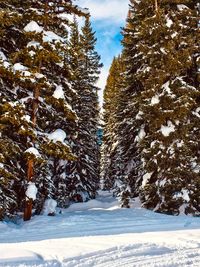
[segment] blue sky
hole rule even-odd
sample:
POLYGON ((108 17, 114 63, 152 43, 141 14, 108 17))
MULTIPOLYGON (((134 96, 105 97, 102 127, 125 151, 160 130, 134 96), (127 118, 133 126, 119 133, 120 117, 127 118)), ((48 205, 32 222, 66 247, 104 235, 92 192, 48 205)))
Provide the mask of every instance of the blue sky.
POLYGON ((108 72, 111 63, 114 56, 119 54, 122 48, 120 43, 121 37, 121 27, 123 27, 127 16, 129 0, 77 0, 76 2, 79 6, 83 8, 88 7, 91 14, 91 19, 93 28, 96 32, 96 36, 98 40, 96 48, 98 52, 101 56, 102 62, 104 64, 98 84, 98 86, 102 89, 100 93, 100 102, 102 102, 102 91, 105 85, 108 72))

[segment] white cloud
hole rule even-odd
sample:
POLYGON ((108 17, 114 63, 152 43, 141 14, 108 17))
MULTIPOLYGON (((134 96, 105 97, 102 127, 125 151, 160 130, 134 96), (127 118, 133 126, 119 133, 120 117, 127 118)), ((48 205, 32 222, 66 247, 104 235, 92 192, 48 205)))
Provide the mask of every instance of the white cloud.
POLYGON ((82 7, 88 7, 91 14, 93 20, 105 20, 110 22, 111 23, 120 24, 118 23, 124 22, 127 15, 128 10, 128 6, 129 0, 77 0, 77 4, 82 7))

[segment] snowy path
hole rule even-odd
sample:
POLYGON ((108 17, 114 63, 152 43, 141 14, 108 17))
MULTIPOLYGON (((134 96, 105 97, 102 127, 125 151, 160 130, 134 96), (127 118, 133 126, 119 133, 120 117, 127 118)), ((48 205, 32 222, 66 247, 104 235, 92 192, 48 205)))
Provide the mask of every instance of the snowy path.
POLYGON ((54 217, 39 216, 35 217, 29 222, 23 223, 19 225, 0 223, 0 267, 124 267, 134 267, 138 266, 143 267, 155 267, 200 266, 200 218, 194 218, 183 216, 175 217, 158 214, 140 208, 130 209, 119 209, 116 200, 112 198, 111 194, 104 192, 98 198, 87 203, 72 205, 67 211, 54 217))

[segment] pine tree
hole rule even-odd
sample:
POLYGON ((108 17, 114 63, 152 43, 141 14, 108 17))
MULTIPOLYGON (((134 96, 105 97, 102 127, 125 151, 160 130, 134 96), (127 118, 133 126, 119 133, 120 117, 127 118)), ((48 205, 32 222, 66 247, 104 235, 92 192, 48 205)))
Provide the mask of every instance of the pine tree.
MULTIPOLYGON (((120 158, 121 162, 118 190, 121 196, 122 206, 129 206, 129 198, 140 195, 143 206, 159 212, 163 212, 171 214, 178 214, 182 212, 198 215, 200 201, 198 192, 199 184, 199 113, 198 42, 198 20, 197 1, 142 1, 131 0, 127 24, 123 32, 123 36, 125 70, 124 77, 125 85, 120 92, 118 100, 118 109, 116 113, 117 142, 115 150, 120 152, 117 157, 111 157, 115 167, 120 158)), ((111 172, 115 169, 111 168, 111 172)))
POLYGON ((119 99, 120 92, 122 89, 122 78, 121 76, 123 72, 123 62, 121 56, 117 56, 119 57, 113 59, 109 72, 109 74, 104 92, 104 104, 103 108, 104 112, 103 116, 104 116, 104 130, 103 146, 102 151, 103 157, 102 161, 103 167, 102 172, 102 176, 104 183, 104 189, 110 190, 114 188, 114 186, 119 168, 117 161, 117 157, 120 157, 117 150, 118 146, 118 138, 117 129, 118 117, 117 119, 118 111, 118 106, 120 106, 119 99))
POLYGON ((15 64, 14 59, 14 52, 19 48, 17 43, 15 41, 17 37, 23 40, 23 32, 20 26, 23 23, 20 11, 18 10, 18 6, 14 6, 10 1, 4 1, 0 6, 1 31, 0 40, 1 47, 0 48, 0 65, 1 99, 0 107, 1 113, 0 123, 1 127, 1 140, 0 144, 1 150, 1 181, 0 185, 1 189, 0 217, 8 216, 15 211, 16 211, 20 202, 22 190, 20 181, 26 178, 23 156, 27 138, 31 138, 36 135, 33 130, 33 126, 30 121, 30 117, 24 106, 17 97, 17 93, 23 86, 23 78, 18 69, 23 65, 15 64))
POLYGON ((85 23, 81 30, 80 42, 84 56, 83 59, 84 68, 86 72, 86 85, 89 91, 88 94, 87 105, 91 115, 88 120, 87 111, 85 115, 85 121, 88 121, 89 130, 89 143, 85 145, 88 147, 88 174, 91 178, 93 182, 93 187, 94 187, 92 195, 96 195, 96 191, 99 187, 100 177, 100 154, 98 142, 97 138, 97 134, 99 125, 99 109, 98 94, 99 88, 95 85, 99 78, 100 70, 104 65, 100 62, 100 57, 95 49, 95 47, 97 40, 93 31, 90 20, 89 16, 85 18, 85 23))
POLYGON ((55 191, 55 185, 59 187, 56 176, 61 174, 61 170, 55 166, 58 161, 75 159, 71 152, 69 147, 62 135, 61 141, 59 138, 57 130, 64 134, 70 125, 74 127, 74 123, 76 116, 70 107, 66 100, 70 99, 69 92, 69 84, 67 81, 70 72, 66 58, 67 50, 66 27, 67 23, 60 13, 76 13, 79 15, 86 15, 77 7, 72 5, 70 0, 67 4, 63 1, 55 1, 50 4, 46 1, 25 1, 27 3, 7 1, 1 4, 1 14, 0 18, 2 22, 0 31, 1 45, 0 50, 1 59, 0 64, 2 92, 1 97, 1 151, 1 169, 2 183, 0 183, 1 189, 6 198, 3 197, 1 204, 1 217, 12 212, 23 209, 22 204, 26 206, 24 220, 30 219, 33 199, 27 195, 29 187, 37 185, 38 191, 38 198, 35 203, 40 211, 45 198, 52 196, 55 191), (9 152, 3 150, 11 144, 9 152), (10 197, 12 192, 14 200, 10 197), (4 199, 6 199, 6 206, 4 199))
MULTIPOLYGON (((121 71, 121 79, 119 83, 119 89, 120 88, 117 99, 117 105, 114 125, 117 138, 117 142, 115 139, 115 149, 119 153, 115 153, 115 157, 112 159, 115 170, 113 174, 115 185, 115 190, 120 197, 120 200, 122 207, 129 207, 129 198, 138 196, 142 177, 140 150, 138 146, 138 135, 140 136, 142 132, 142 128, 140 129, 142 121, 141 121, 138 98, 143 88, 141 82, 134 76, 139 66, 138 60, 140 56, 137 52, 137 47, 138 37, 135 33, 137 27, 140 22, 139 20, 133 19, 132 15, 134 11, 134 7, 130 6, 127 23, 123 31, 123 52, 122 56, 124 68, 121 71)), ((113 168, 111 168, 112 172, 113 168)))
POLYGON ((143 134, 143 124, 138 100, 143 89, 142 83, 140 81, 135 75, 141 66, 140 63, 141 54, 137 51, 137 44, 142 41, 137 34, 137 28, 140 24, 142 20, 142 14, 135 12, 138 2, 132 0, 129 9, 126 26, 123 29, 123 38, 122 42, 123 46, 123 54, 124 70, 122 75, 124 84, 118 98, 117 123, 116 121, 118 132, 118 149, 120 153, 117 160, 121 163, 121 167, 119 169, 119 174, 116 183, 116 191, 120 197, 121 207, 130 207, 130 199, 139 195, 140 188, 142 180, 142 172, 141 151, 138 145, 138 142, 143 134))
POLYGON ((72 28, 70 38, 70 60, 73 74, 72 87, 76 91, 77 95, 73 102, 73 108, 76 112, 78 117, 77 136, 74 142, 74 151, 77 157, 77 161, 71 164, 71 168, 68 169, 71 183, 71 199, 77 201, 83 201, 90 198, 94 198, 96 194, 96 191, 99 185, 99 150, 97 142, 98 110, 98 104, 97 89, 94 83, 98 80, 99 69, 101 65, 99 62, 100 58, 95 50, 95 46, 96 40, 90 24, 89 17, 85 19, 85 24, 82 29, 82 33, 80 36, 78 29, 78 24, 75 18, 72 28))
POLYGON ((156 8, 151 1, 141 1, 135 5, 135 13, 144 15, 142 22, 137 28, 137 34, 141 41, 137 45, 138 54, 142 56, 139 61, 141 68, 138 68, 135 78, 141 82, 144 89, 139 99, 143 133, 139 141, 144 171, 142 191, 142 201, 144 206, 159 212, 165 212, 171 214, 177 214, 181 211, 186 213, 199 214, 199 197, 197 192, 199 184, 199 162, 198 150, 199 142, 197 138, 198 126, 198 113, 196 113, 199 103, 199 92, 197 86, 196 75, 192 74, 194 69, 195 61, 195 55, 197 51, 198 28, 197 23, 198 18, 195 1, 181 1, 181 3, 173 1, 166 1, 162 3, 156 8))
POLYGON ((95 92, 99 89, 95 86, 95 84, 98 80, 99 79, 100 69, 103 65, 100 61, 100 57, 97 52, 96 53, 95 47, 97 40, 95 36, 95 32, 93 32, 89 16, 87 16, 85 20, 84 26, 82 27, 81 32, 82 32, 80 36, 80 42, 84 56, 83 62, 84 64, 84 68, 86 71, 87 75, 86 80, 87 78, 87 83, 91 86, 91 90, 93 88, 94 93, 95 92))

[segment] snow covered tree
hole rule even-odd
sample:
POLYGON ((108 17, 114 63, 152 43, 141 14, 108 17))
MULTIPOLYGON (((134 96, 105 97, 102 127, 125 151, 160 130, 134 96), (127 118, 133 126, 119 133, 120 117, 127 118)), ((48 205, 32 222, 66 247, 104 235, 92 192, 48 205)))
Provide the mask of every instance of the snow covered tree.
POLYGON ((198 215, 200 199, 198 192, 200 178, 199 173, 199 95, 198 61, 199 57, 198 46, 198 16, 197 1, 177 1, 173 0, 159 1, 142 1, 131 0, 127 24, 123 32, 124 57, 125 67, 124 79, 125 85, 121 91, 118 100, 118 109, 116 119, 117 136, 116 150, 120 151, 120 156, 114 158, 114 166, 117 162, 120 157, 121 163, 120 183, 118 187, 121 195, 122 206, 129 206, 128 201, 130 197, 139 195, 144 206, 159 212, 171 214, 178 214, 182 212, 198 215))
MULTIPOLYGON (((66 190, 66 184, 64 171, 65 165, 63 161, 75 159, 71 152, 66 140, 66 135, 70 121, 76 120, 76 116, 66 101, 67 93, 70 90, 68 81, 69 77, 69 71, 68 62, 66 61, 67 51, 67 33, 66 27, 68 20, 62 17, 62 13, 71 13, 71 3, 58 2, 56 1, 51 4, 41 1, 42 2, 37 2, 36 7, 40 12, 37 20, 40 24, 40 26, 32 20, 24 29, 29 33, 35 32, 35 27, 32 28, 33 24, 37 25, 38 31, 42 37, 37 48, 39 49, 38 58, 34 65, 34 66, 38 63, 43 77, 46 76, 49 85, 38 93, 38 98, 45 99, 36 107, 38 118, 38 128, 43 131, 38 135, 45 140, 42 143, 41 148, 47 159, 47 164, 46 166, 49 171, 49 175, 38 180, 38 187, 41 188, 40 192, 43 193, 43 202, 46 197, 52 196, 57 199, 59 205, 66 201, 68 196, 66 190), (48 186, 52 183, 54 187, 54 192, 48 192, 48 186)), ((32 51, 35 44, 29 42, 32 51)), ((32 42, 36 41, 34 38, 32 42)))
POLYGON ((93 32, 89 16, 85 17, 85 21, 84 25, 81 30, 80 38, 80 42, 84 56, 83 60, 84 66, 84 68, 86 72, 86 76, 87 82, 91 87, 91 88, 95 92, 100 89, 96 87, 95 84, 99 78, 100 70, 100 69, 103 65, 100 61, 100 57, 95 49, 95 44, 96 46, 97 39, 95 36, 95 32, 93 32))
MULTIPOLYGON (((109 189, 107 190, 113 189, 119 171, 119 167, 117 163, 117 158, 119 158, 118 151, 118 135, 117 126, 118 120, 118 107, 120 106, 119 99, 120 92, 122 89, 123 79, 121 76, 123 72, 123 62, 121 56, 115 57, 114 58, 109 71, 109 74, 104 92, 104 103, 103 108, 104 112, 103 117, 104 115, 104 132, 102 154, 103 154, 102 159, 102 176, 104 183, 104 189, 109 189)), ((122 159, 119 160, 122 162, 122 159)))
POLYGON ((77 135, 74 141, 74 150, 73 150, 77 157, 77 161, 73 162, 68 170, 71 183, 71 190, 70 188, 71 199, 77 201, 83 201, 90 198, 94 198, 96 194, 96 191, 99 185, 99 148, 97 142, 98 112, 98 100, 97 91, 98 89, 95 84, 98 78, 99 72, 101 65, 99 62, 100 58, 95 50, 96 39, 92 30, 88 16, 85 21, 85 25, 83 26, 81 35, 79 34, 78 25, 75 17, 70 36, 70 53, 69 58, 72 70, 72 87, 76 92, 76 97, 73 101, 73 108, 76 112, 78 117, 77 130, 77 135))
POLYGON ((1 22, 0 35, 0 72, 1 94, 1 100, 0 104, 1 116, 0 120, 1 130, 1 140, 0 144, 1 150, 1 172, 0 177, 1 199, 0 208, 1 218, 6 215, 10 215, 19 208, 19 204, 24 194, 22 188, 21 181, 24 181, 26 176, 24 152, 27 146, 27 138, 33 138, 35 135, 33 125, 30 120, 30 115, 23 104, 18 97, 18 93, 21 88, 21 94, 25 93, 24 83, 25 69, 20 63, 16 63, 14 53, 22 47, 23 39, 23 31, 20 26, 23 22, 20 10, 10 1, 5 1, 0 3, 0 18, 1 22), (15 41, 19 38, 20 40, 19 44, 15 41))
POLYGON ((90 142, 85 145, 88 147, 88 156, 89 162, 88 170, 88 174, 93 181, 94 185, 94 190, 97 190, 99 188, 100 174, 100 154, 98 142, 97 138, 97 134, 99 125, 99 109, 98 94, 99 88, 95 85, 99 78, 100 70, 103 65, 100 61, 100 56, 95 49, 95 47, 97 40, 93 31, 90 20, 89 16, 85 18, 85 23, 81 30, 80 38, 80 42, 84 56, 83 59, 84 68, 86 72, 85 83, 86 81, 86 87, 88 87, 88 95, 85 100, 87 104, 88 108, 88 112, 85 109, 85 119, 88 123, 89 133, 90 139, 89 137, 90 142), (90 114, 89 118, 87 117, 88 113, 90 114))
POLYGON ((118 145, 120 153, 119 161, 121 159, 121 169, 116 188, 120 196, 121 205, 124 207, 129 207, 129 202, 130 198, 138 196, 142 177, 141 159, 140 157, 141 151, 138 145, 138 141, 141 137, 143 133, 141 114, 139 107, 139 97, 143 89, 141 82, 134 76, 140 67, 140 63, 139 60, 141 56, 137 49, 137 44, 141 41, 136 33, 136 29, 141 22, 143 18, 135 17, 132 14, 138 15, 134 9, 133 1, 131 1, 132 5, 130 5, 126 25, 123 30, 123 54, 124 70, 122 75, 124 84, 122 89, 120 92, 118 100, 117 122, 118 134, 118 145))
POLYGON ((72 1, 53 1, 49 3, 45 1, 16 1, 4 1, 0 6, 0 20, 2 21, 0 31, 0 58, 1 84, 3 89, 1 95, 1 162, 1 171, 2 181, 0 185, 1 190, 6 196, 6 201, 2 200, 1 204, 1 214, 6 214, 13 211, 10 207, 15 206, 15 211, 22 209, 25 204, 25 212, 24 219, 28 220, 31 216, 32 204, 35 199, 32 194, 36 183, 38 190, 36 202, 36 208, 41 209, 44 199, 53 195, 57 179, 57 174, 61 176, 63 167, 57 167, 55 162, 75 159, 65 139, 68 126, 74 127, 76 116, 67 102, 70 98, 70 88, 67 80, 70 72, 66 58, 67 44, 67 26, 66 13, 75 13, 79 15, 87 15, 77 7, 72 5, 72 1), (9 153, 3 149, 11 144, 9 153), (9 196, 13 193, 13 199, 9 196), (65 13, 64 18, 61 13, 65 13))
POLYGON ((135 35, 139 36, 140 42, 137 43, 137 53, 140 57, 139 61, 139 67, 135 75, 135 80, 139 80, 144 88, 138 100, 140 112, 142 120, 141 129, 144 132, 139 140, 139 146, 141 151, 144 173, 141 191, 142 201, 144 206, 159 212, 163 212, 171 214, 177 214, 181 211, 186 213, 199 214, 199 197, 197 192, 199 184, 199 141, 198 137, 199 127, 199 115, 198 111, 199 103, 199 91, 197 84, 195 69, 196 61, 196 56, 198 49, 198 17, 196 5, 197 1, 165 1, 160 3, 156 9, 152 1, 141 1, 136 3, 135 2, 133 18, 143 15, 142 23, 137 26, 135 35))
MULTIPOLYGON (((114 101, 110 99, 111 103, 115 109, 114 124, 113 128, 115 129, 114 137, 110 137, 111 144, 108 144, 110 148, 118 153, 114 153, 114 157, 111 157, 113 167, 108 168, 113 174, 113 181, 115 184, 115 190, 120 197, 121 205, 124 207, 129 207, 129 201, 130 197, 138 196, 141 182, 141 169, 140 150, 137 145, 138 137, 143 133, 140 130, 141 122, 138 99, 142 89, 143 89, 141 83, 134 76, 139 66, 137 58, 141 56, 137 52, 137 48, 138 36, 135 35, 137 25, 141 21, 133 19, 132 14, 134 11, 132 5, 130 8, 126 26, 123 30, 123 52, 121 62, 119 63, 119 67, 125 65, 120 71, 121 74, 118 82, 118 93, 114 101)), ((107 180, 111 179, 109 174, 107 180)), ((107 115, 110 112, 108 107, 107 115)))

